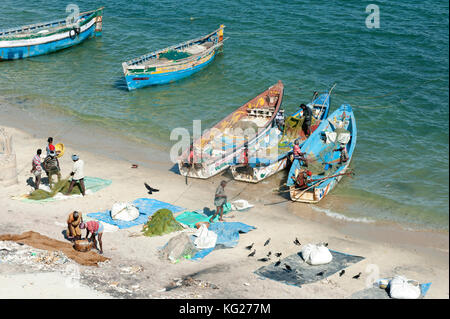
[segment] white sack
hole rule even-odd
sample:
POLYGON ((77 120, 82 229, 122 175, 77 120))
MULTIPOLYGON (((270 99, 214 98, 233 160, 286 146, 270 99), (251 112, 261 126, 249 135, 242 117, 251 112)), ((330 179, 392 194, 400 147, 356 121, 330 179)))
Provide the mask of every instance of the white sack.
POLYGON ((139 211, 133 204, 129 203, 114 203, 111 210, 111 215, 112 219, 127 221, 131 221, 134 220, 139 217, 139 211))
POLYGON ((301 251, 302 257, 304 261, 311 265, 317 265, 326 264, 332 261, 332 256, 328 248, 322 245, 308 244, 303 247, 301 251))
POLYGON ((390 281, 389 286, 390 294, 391 298, 400 299, 416 299, 420 297, 421 291, 419 285, 415 285, 402 276, 396 276, 390 281))
POLYGON ((205 224, 202 224, 200 228, 198 229, 194 235, 195 236, 197 237, 194 241, 196 248, 201 249, 211 248, 215 246, 216 244, 217 238, 217 234, 211 231, 209 231, 205 224))

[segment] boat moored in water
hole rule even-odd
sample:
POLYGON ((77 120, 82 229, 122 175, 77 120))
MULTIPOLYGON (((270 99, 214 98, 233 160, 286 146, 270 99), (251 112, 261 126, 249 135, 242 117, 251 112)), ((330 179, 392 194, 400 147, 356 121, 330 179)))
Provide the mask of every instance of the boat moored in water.
POLYGON ((44 23, 40 23, 4 30, 0 30, 0 60, 8 60, 21 59, 46 54, 73 46, 80 43, 89 38, 93 37, 100 36, 102 31, 102 21, 103 7, 92 11, 82 13, 73 21, 69 21, 66 18, 44 23))
POLYGON ((223 38, 223 30, 225 26, 221 24, 220 28, 204 36, 192 40, 159 50, 152 52, 138 58, 122 63, 123 70, 128 90, 132 90, 152 85, 164 84, 176 81, 189 76, 201 70, 212 62, 226 39, 223 38))

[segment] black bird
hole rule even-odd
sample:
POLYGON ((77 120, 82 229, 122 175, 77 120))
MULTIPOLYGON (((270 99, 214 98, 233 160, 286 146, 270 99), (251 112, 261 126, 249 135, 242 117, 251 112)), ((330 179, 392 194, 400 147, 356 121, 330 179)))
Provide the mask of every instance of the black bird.
POLYGON ((352 277, 354 279, 359 279, 362 273, 360 271, 360 273, 352 277))
POLYGON ((316 276, 323 276, 324 275, 324 271, 317 273, 316 276))
POLYGON ((264 246, 267 246, 269 243, 271 239, 270 237, 264 244, 264 246))
POLYGON ((253 242, 252 244, 246 247, 245 248, 249 250, 251 250, 254 244, 253 242))
POLYGON ((285 264, 285 269, 288 271, 292 271, 291 267, 287 264, 285 264))
POLYGON ((339 274, 340 278, 345 272, 345 270, 342 270, 339 274))
POLYGON ((258 261, 265 262, 266 262, 270 259, 268 258, 261 258, 259 259, 258 260, 258 261))
POLYGON ((148 191, 149 194, 152 194, 152 192, 157 192, 160 190, 153 188, 146 183, 144 183, 145 186, 148 191))
POLYGON ((275 253, 276 258, 277 257, 280 257, 282 254, 280 251, 279 253, 275 253))
POLYGON ((328 245, 328 243, 323 243, 323 244, 326 248, 328 245))
POLYGON ((248 255, 248 257, 253 257, 255 255, 256 251, 255 249, 253 252, 248 255))
POLYGON ((267 255, 267 257, 270 257, 272 253, 271 252, 270 250, 267 255))
POLYGON ((276 267, 280 265, 281 263, 280 259, 279 261, 278 261, 273 265, 276 267))
POLYGON ((297 237, 294 241, 294 245, 295 244, 299 246, 302 244, 300 242, 297 237))

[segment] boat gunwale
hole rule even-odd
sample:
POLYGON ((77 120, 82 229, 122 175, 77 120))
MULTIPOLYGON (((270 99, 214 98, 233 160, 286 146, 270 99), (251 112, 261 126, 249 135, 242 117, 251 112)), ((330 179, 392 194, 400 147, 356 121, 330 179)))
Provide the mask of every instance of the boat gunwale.
MULTIPOLYGON (((154 51, 148 53, 133 59, 127 61, 122 64, 125 64, 127 69, 132 66, 141 65, 143 64, 143 61, 146 61, 159 54, 171 49, 174 49, 186 46, 186 47, 191 45, 195 43, 209 38, 218 33, 218 32, 226 27, 225 25, 224 25, 212 32, 206 35, 177 44, 161 49, 154 51)), ((229 38, 224 38, 222 42, 229 38)))
MULTIPOLYGON (((67 26, 65 19, 51 20, 53 21, 31 24, 13 28, 0 30, 0 41, 15 41, 26 40, 32 38, 41 38, 45 37, 59 33, 65 32, 72 29, 72 27, 67 26), (28 33, 22 33, 18 31, 23 31, 37 30, 47 28, 53 30, 47 33, 38 34, 28 33), (57 24, 57 26, 51 26, 57 24)), ((96 17, 98 12, 103 10, 104 6, 95 10, 84 12, 79 14, 77 21, 83 18, 88 17, 85 21, 81 22, 80 26, 84 25, 89 22, 96 17)))
MULTIPOLYGON (((227 40, 229 38, 225 38, 224 40, 216 44, 202 52, 188 57, 183 59, 177 60, 177 62, 173 62, 170 60, 164 63, 158 64, 149 64, 147 65, 143 64, 127 66, 125 71, 132 70, 138 70, 145 69, 139 73, 137 72, 132 75, 139 74, 145 74, 147 73, 146 69, 151 68, 156 68, 154 67, 160 68, 178 66, 187 64, 191 63, 208 55, 215 50, 223 45, 223 41, 227 40)), ((168 71, 169 74, 172 71, 168 71)))

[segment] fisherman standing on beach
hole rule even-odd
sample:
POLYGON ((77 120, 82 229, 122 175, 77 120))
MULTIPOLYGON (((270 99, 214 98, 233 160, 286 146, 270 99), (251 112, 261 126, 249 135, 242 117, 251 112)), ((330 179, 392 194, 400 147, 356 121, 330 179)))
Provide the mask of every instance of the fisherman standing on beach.
POLYGON ((48 182, 50 189, 53 183, 52 179, 54 174, 55 175, 56 174, 58 178, 58 183, 61 179, 60 166, 54 150, 49 152, 49 154, 45 159, 43 165, 46 172, 48 176, 48 182))
POLYGON ((40 149, 38 149, 36 154, 33 158, 32 163, 32 168, 30 172, 35 175, 35 188, 36 190, 40 188, 39 187, 41 179, 42 169, 41 164, 41 160, 40 156, 42 152, 42 150, 40 149))
POLYGON ((98 253, 103 254, 102 240, 102 236, 104 229, 104 227, 100 222, 96 221, 89 221, 87 222, 79 224, 81 229, 86 229, 86 236, 85 238, 89 241, 93 241, 94 243, 95 248, 100 251, 98 253), (101 249, 98 249, 96 237, 97 236, 100 248, 101 249), (89 233, 91 233, 91 237, 89 239, 89 233))
POLYGON ((81 239, 81 231, 80 226, 83 221, 82 216, 82 214, 77 211, 73 211, 75 212, 70 213, 67 221, 68 226, 67 237, 70 240, 77 240, 81 239))
POLYGON ((214 219, 219 213, 220 211, 220 216, 219 221, 223 221, 223 207, 224 205, 227 201, 227 197, 225 193, 224 189, 227 184, 227 183, 224 179, 220 184, 216 190, 215 194, 214 203, 216 207, 216 211, 214 215, 209 219, 210 223, 212 223, 214 219))
POLYGON ((74 154, 73 156, 72 154, 72 159, 74 163, 73 168, 71 174, 72 178, 68 191, 65 195, 70 195, 73 188, 77 182, 80 186, 82 195, 85 196, 84 174, 84 161, 79 159, 79 156, 74 154))
POLYGON ((302 129, 306 137, 309 137, 310 135, 310 129, 312 118, 312 110, 304 104, 301 104, 300 107, 302 108, 303 112, 304 121, 303 122, 302 129))
POLYGON ((46 148, 47 155, 48 157, 51 151, 55 151, 55 146, 53 144, 53 139, 54 138, 50 137, 48 139, 48 144, 46 148))

